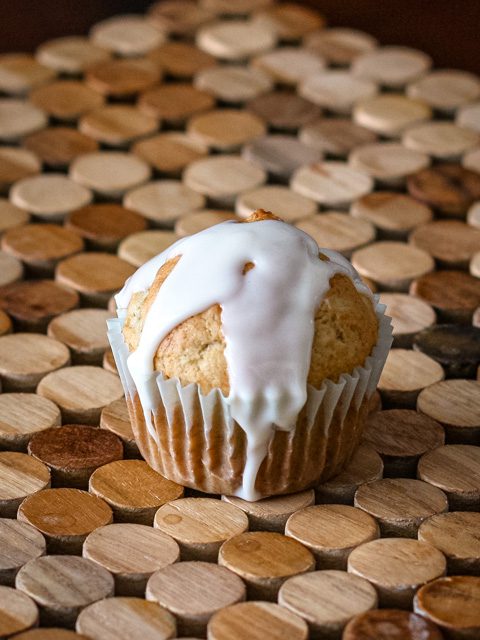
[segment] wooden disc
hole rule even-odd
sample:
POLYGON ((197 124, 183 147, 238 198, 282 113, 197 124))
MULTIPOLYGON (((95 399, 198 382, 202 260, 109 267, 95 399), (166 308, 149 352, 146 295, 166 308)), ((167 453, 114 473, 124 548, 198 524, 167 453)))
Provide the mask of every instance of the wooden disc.
MULTIPOLYGON (((380 302, 386 305, 386 314, 391 317, 393 326, 394 346, 402 348, 406 348, 411 347, 413 339, 417 333, 432 326, 435 322, 436 318, 435 313, 429 304, 408 294, 394 293, 382 293, 380 296, 380 302)), ((432 355, 427 352, 427 355, 432 355)))
POLYGON ((266 26, 249 21, 233 20, 220 21, 201 27, 196 34, 196 44, 203 51, 217 58, 233 61, 239 61, 271 49, 275 45, 276 37, 272 29, 266 26))
POLYGON ((102 409, 100 421, 100 428, 105 429, 115 434, 122 440, 124 447, 125 457, 132 458, 139 457, 139 452, 135 440, 126 403, 125 398, 121 398, 112 402, 102 409))
MULTIPOLYGON (((348 557, 351 551, 359 545, 379 537, 379 528, 373 517, 361 510, 347 505, 317 505, 298 510, 288 519, 285 529, 285 534, 299 541, 311 551, 316 559, 317 568, 346 570, 348 557)), ((282 604, 282 591, 279 600, 282 604)))
POLYGON ((374 143, 377 138, 376 134, 369 130, 356 124, 349 119, 343 118, 322 118, 303 126, 299 133, 299 139, 306 144, 329 156, 341 158, 345 158, 352 150, 359 146, 374 143))
POLYGON ((17 636, 17 640, 89 640, 86 636, 78 634, 73 631, 61 628, 47 627, 40 627, 42 628, 33 629, 20 634, 17 636))
POLYGON ((19 99, 3 98, 0 101, 0 140, 4 142, 15 141, 33 132, 46 127, 47 123, 47 117, 45 113, 30 103, 19 99))
POLYGON ((220 66, 209 67, 197 73, 194 81, 195 87, 208 93, 220 100, 227 103, 238 104, 252 99, 269 91, 273 88, 273 80, 265 72, 260 69, 247 67, 241 67, 237 65, 224 65, 220 66))
POLYGON ((156 2, 149 8, 148 17, 159 29, 169 34, 179 36, 186 36, 193 35, 199 26, 213 19, 214 15, 209 11, 201 7, 193 0, 165 0, 167 1, 156 2))
POLYGON ((69 364, 70 357, 67 347, 61 343, 41 334, 29 333, 15 333, 0 337, 0 375, 2 382, 3 391, 34 391, 36 386, 45 375, 69 364))
POLYGON ((94 306, 105 306, 111 294, 122 288, 125 281, 135 271, 131 265, 117 257, 106 253, 94 252, 84 252, 61 261, 57 266, 55 274, 56 281, 79 292, 83 301, 94 306))
POLYGON ((480 359, 480 329, 474 326, 446 324, 433 326, 423 330, 414 338, 413 348, 426 354, 441 364, 445 371, 447 377, 456 378, 475 378, 480 359))
POLYGON ((325 25, 325 19, 323 15, 314 9, 309 7, 290 2, 286 2, 279 5, 273 5, 257 12, 254 17, 255 21, 272 29, 282 41, 295 41, 310 33, 323 28, 325 25))
POLYGON ((88 67, 99 62, 110 58, 110 53, 103 48, 97 46, 84 36, 69 36, 46 41, 37 50, 36 57, 44 65, 64 74, 73 75, 79 75, 88 67))
POLYGON ((418 461, 421 455, 443 445, 445 441, 445 435, 442 426, 430 417, 412 410, 393 409, 375 412, 369 415, 366 428, 363 435, 363 441, 373 447, 382 458, 384 465, 384 476, 396 478, 400 476, 415 476, 418 461))
POLYGON ((446 569, 446 560, 442 553, 430 545, 416 540, 400 538, 384 538, 366 543, 353 550, 348 559, 348 571, 366 579, 374 585, 378 593, 380 606, 400 608, 410 608, 416 590, 422 585, 443 575, 446 569))
POLYGON ((428 154, 435 158, 445 160, 454 160, 466 152, 477 146, 480 140, 479 134, 470 130, 448 122, 431 122, 409 128, 404 134, 402 138, 402 142, 407 148, 428 154))
POLYGON ((83 425, 62 425, 64 426, 47 429, 33 435, 29 442, 28 449, 29 454, 44 463, 51 471, 53 485, 63 487, 87 488, 90 476, 98 467, 123 458, 123 446, 119 438, 111 432, 83 425))
POLYGON ((38 157, 32 152, 26 149, 15 147, 4 146, 0 148, 0 189, 6 192, 13 183, 21 179, 35 175, 39 173, 41 169, 41 164, 38 157))
POLYGON ((174 228, 176 236, 183 237, 197 233, 216 224, 218 224, 230 220, 235 220, 239 221, 239 218, 232 212, 213 209, 203 209, 184 215, 177 220, 174 228))
POLYGON ((221 544, 236 535, 241 534, 248 529, 248 519, 244 512, 236 506, 217 499, 207 498, 184 498, 162 505, 155 514, 154 526, 161 531, 176 540, 180 547, 182 560, 202 560, 212 562, 216 562, 221 544))
POLYGON ((242 148, 242 157, 254 164, 263 168, 272 178, 287 183, 294 171, 305 165, 309 165, 321 161, 322 157, 321 153, 299 141, 297 137, 283 134, 276 134, 259 137, 242 148))
MULTIPOLYGON (((81 552, 82 545, 87 535, 99 527, 109 524, 112 520, 112 511, 104 501, 84 491, 70 488, 57 488, 40 490, 24 499, 18 510, 18 519, 33 526, 46 537, 49 553, 68 553, 77 554, 81 552)), ((38 464, 42 464, 31 457, 38 464)))
POLYGON ((374 448, 365 444, 361 444, 358 448, 345 468, 342 472, 333 478, 315 488, 316 499, 316 503, 353 504, 354 495, 358 487, 365 483, 380 479, 383 474, 383 463, 381 458, 374 448))
POLYGON ((432 516, 421 524, 418 533, 418 539, 429 543, 441 551, 447 558, 448 573, 453 574, 471 574, 478 575, 480 571, 480 548, 477 535, 480 525, 480 514, 475 512, 452 512, 432 516))
POLYGON ((3 251, 0 251, 0 287, 4 287, 18 281, 22 278, 24 270, 22 264, 19 259, 3 251))
POLYGON ((474 130, 475 131, 480 132, 480 106, 478 101, 470 104, 466 104, 458 109, 455 121, 459 126, 474 130))
POLYGON ((133 153, 141 158, 153 167, 156 171, 169 176, 178 176, 184 168, 194 161, 204 157, 208 154, 208 148, 203 144, 193 139, 189 136, 181 132, 167 132, 136 142, 132 148, 133 153))
POLYGON ((165 37, 161 31, 153 26, 146 18, 140 15, 132 14, 130 15, 117 15, 102 21, 94 25, 90 30, 90 38, 92 42, 105 49, 109 50, 118 55, 128 57, 140 56, 155 48, 163 43, 165 37))
POLYGON ((373 80, 389 88, 400 88, 422 76, 430 68, 432 61, 428 55, 420 51, 406 47, 394 46, 385 46, 359 56, 352 62, 352 72, 356 75, 373 80))
POLYGON ((146 584, 152 573, 178 561, 180 553, 177 543, 171 538, 160 531, 146 525, 127 523, 118 523, 101 527, 91 532, 85 541, 83 547, 83 556, 95 562, 112 573, 115 579, 115 594, 143 597, 145 593, 146 584))
POLYGON ((427 482, 442 489, 447 495, 451 512, 457 510, 474 511, 477 507, 480 496, 480 451, 478 447, 470 445, 445 445, 425 454, 419 461, 418 470, 418 477, 427 482))
POLYGON ((365 220, 356 219, 344 213, 333 211, 328 211, 324 213, 313 215, 296 222, 297 227, 314 238, 321 247, 338 251, 348 258, 358 248, 370 243, 375 239, 375 230, 372 224, 365 220))
POLYGON ((16 283, 0 288, 0 307, 7 312, 14 321, 17 329, 24 329, 28 331, 45 331, 50 320, 56 315, 69 311, 78 306, 79 298, 77 293, 50 280, 30 280, 16 283))
POLYGON ((101 196, 112 198, 120 198, 128 190, 139 186, 144 183, 150 178, 151 172, 146 162, 137 156, 129 153, 105 151, 98 151, 93 153, 86 154, 74 160, 70 168, 69 175, 76 182, 94 191, 101 196))
POLYGON ((277 215, 285 221, 293 223, 304 218, 314 215, 317 211, 317 204, 311 199, 294 192, 285 186, 277 185, 269 185, 242 193, 237 198, 235 204, 236 214, 242 218, 246 218, 257 209, 272 210, 277 215))
POLYGON ((351 168, 345 163, 337 161, 329 161, 299 168, 293 175, 290 183, 293 190, 305 196, 313 199, 325 207, 347 207, 353 200, 369 193, 373 187, 373 181, 370 177, 351 168))
POLYGON ((228 540, 221 546, 218 560, 220 565, 226 567, 238 575, 247 584, 248 599, 276 600, 278 591, 283 583, 292 576, 311 571, 315 568, 315 557, 303 545, 293 539, 275 532, 247 532, 236 536, 228 540))
POLYGON ((66 167, 79 156, 84 154, 93 152, 98 149, 98 143, 91 138, 81 133, 75 129, 66 127, 51 127, 31 134, 23 140, 23 145, 28 149, 36 154, 44 163, 53 168, 57 169, 66 167))
POLYGON ((50 116, 63 121, 74 121, 86 113, 103 105, 104 101, 103 96, 93 89, 87 86, 82 82, 74 80, 61 80, 38 88, 31 92, 29 99, 34 105, 41 109, 50 116))
POLYGON ((152 258, 166 249, 178 239, 176 235, 171 231, 153 230, 149 230, 130 235, 121 242, 118 249, 118 256, 122 259, 136 267, 140 266, 152 258))
POLYGON ((221 496, 223 500, 238 507, 244 511, 248 518, 250 530, 256 530, 275 531, 279 533, 283 533, 285 529, 285 524, 291 515, 313 504, 315 500, 315 495, 313 489, 301 492, 284 496, 275 496, 254 502, 250 502, 234 496, 221 496))
POLYGON ((430 160, 426 154, 406 148, 401 144, 393 142, 381 142, 376 144, 366 145, 353 150, 349 156, 349 163, 352 167, 369 175, 382 184, 397 186, 403 184, 407 176, 429 166, 430 160))
POLYGON ((125 206, 134 210, 158 226, 167 226, 171 227, 178 218, 185 213, 199 209, 205 206, 205 197, 191 189, 188 185, 176 180, 157 180, 132 190, 127 193, 123 201, 125 206))
POLYGON ((37 625, 39 616, 37 607, 34 601, 25 594, 18 590, 5 586, 0 586, 0 634, 2 638, 6 638, 10 637, 37 625))
POLYGON ((77 234, 69 230, 53 224, 28 224, 20 227, 16 227, 4 233, 1 240, 2 250, 20 260, 27 266, 30 273, 43 277, 52 275, 56 265, 60 260, 79 252, 83 249, 83 241, 77 234))
POLYGON ((451 113, 464 104, 472 102, 480 97, 480 82, 476 75, 463 71, 455 70, 436 70, 426 75, 407 87, 407 94, 412 97, 422 100, 428 104, 433 108, 446 113, 451 113))
POLYGON ((122 60, 116 59, 103 61, 88 69, 86 73, 86 83, 91 90, 112 98, 128 98, 148 89, 161 80, 161 73, 159 67, 151 61, 144 58, 129 60, 122 60))
POLYGON ((142 93, 138 101, 138 106, 141 111, 149 115, 160 119, 172 125, 181 125, 189 118, 199 113, 212 109, 215 105, 215 99, 208 93, 197 88, 186 82, 177 82, 155 87, 142 93))
POLYGON ((99 468, 90 477, 89 488, 90 492, 104 499, 113 509, 116 521, 125 521, 151 525, 157 508, 170 501, 182 497, 183 493, 183 487, 165 478, 151 468, 142 460, 119 460, 99 468))
POLYGON ((61 424, 61 416, 59 408, 52 402, 36 394, 18 393, 1 393, 0 398, 0 413, 2 417, 0 424, 0 447, 7 450, 26 451, 28 442, 32 435, 50 427, 55 427, 61 424))
POLYGON ((252 64, 255 68, 259 69, 265 72, 278 84, 290 86, 294 86, 306 79, 310 76, 321 73, 325 68, 325 61, 315 51, 291 46, 293 47, 282 47, 262 54, 253 59, 252 64))
POLYGON ((272 4, 272 0, 201 0, 200 5, 218 15, 229 16, 245 16, 250 14, 254 11, 261 9, 272 4))
POLYGON ((191 78, 202 71, 216 65, 216 61, 214 57, 207 53, 202 51, 190 42, 175 41, 171 41, 163 44, 159 47, 149 52, 148 57, 162 68, 170 77, 181 79, 187 79, 191 78))
POLYGON ((433 306, 442 321, 467 323, 471 322, 473 312, 480 304, 480 280, 464 272, 451 270, 452 271, 437 271, 418 278, 411 283, 410 294, 418 297, 433 306))
POLYGON ((31 597, 40 607, 43 625, 73 626, 80 610, 94 602, 113 595, 114 585, 113 578, 109 572, 87 559, 70 555, 52 555, 39 558, 22 567, 17 575, 15 587, 31 597))
POLYGON ((46 545, 44 537, 33 527, 26 523, 21 522, 17 520, 8 518, 0 518, 0 534, 2 541, 2 545, 0 553, 0 584, 8 586, 14 586, 15 581, 15 577, 21 567, 29 561, 44 555, 46 551, 46 545))
POLYGON ((248 102, 247 109, 258 116, 271 127, 278 130, 295 131, 300 127, 307 125, 313 122, 321 115, 321 111, 320 107, 301 97, 288 91, 275 91, 259 96, 248 102))
POLYGON ((0 452, 0 516, 7 518, 14 518, 20 504, 26 498, 45 488, 50 486, 50 474, 48 468, 42 463, 23 453, 7 451, 0 452))
POLYGON ((363 101, 356 106, 353 112, 354 122, 376 133, 389 137, 397 137, 405 130, 420 122, 428 120, 431 116, 431 109, 422 102, 412 99, 400 94, 390 94, 386 93, 363 101))
POLYGON ((231 206, 236 196, 245 191, 259 187, 266 182, 267 177, 264 170, 235 155, 222 155, 210 157, 193 162, 184 170, 183 177, 184 184, 194 191, 208 197, 213 201, 223 206, 231 206))
POLYGON ((306 36, 304 40, 304 44, 307 48, 315 51, 326 59, 331 65, 338 66, 348 66, 355 58, 364 53, 368 53, 376 48, 378 44, 377 40, 371 35, 359 30, 339 27, 318 30, 306 36))
POLYGON ((106 320, 112 316, 108 311, 101 309, 81 309, 65 313, 53 319, 49 324, 47 333, 51 337, 67 345, 71 351, 73 364, 101 364, 104 351, 109 345, 106 333, 106 320))
POLYGON ((306 78, 301 82, 298 90, 300 95, 313 103, 334 113, 343 115, 349 114, 358 102, 369 99, 377 94, 377 85, 373 82, 356 77, 347 71, 337 70, 330 70, 306 78))
POLYGON ((361 275, 370 278, 385 289, 400 291, 406 291, 413 280, 431 272, 434 268, 434 261, 428 253, 422 250, 404 243, 391 241, 383 241, 374 243, 367 247, 355 251, 352 257, 352 263, 361 275))
POLYGON ((452 638, 461 638, 474 640, 480 632, 480 578, 467 576, 452 576, 436 580, 421 588, 415 597, 414 604, 415 612, 435 623, 452 638))
POLYGON ((396 638, 403 640, 442 640, 443 636, 435 625, 424 618, 409 611, 404 611, 393 609, 376 609, 354 617, 344 629, 343 640, 384 640, 392 640, 396 638))
POLYGON ((476 229, 458 220, 437 220, 421 226, 412 232, 409 238, 410 243, 425 250, 436 259, 441 266, 453 268, 466 268, 473 255, 480 250, 480 229, 476 229))
POLYGON ((166 640, 175 634, 176 626, 175 618, 171 614, 154 602, 147 602, 140 597, 116 597, 105 599, 90 605, 81 612, 77 619, 76 626, 77 631, 88 635, 84 636, 96 640, 127 640, 139 634, 146 640, 166 640))
POLYGON ((308 623, 310 631, 313 637, 330 636, 338 636, 346 624, 353 616, 358 615, 376 607, 378 599, 376 591, 372 585, 361 577, 336 570, 322 570, 290 578, 282 586, 279 593, 279 604, 305 619, 308 623))
POLYGON ((212 563, 197 561, 190 561, 173 564, 155 572, 147 582, 146 596, 147 600, 156 601, 176 617, 179 635, 205 635, 207 623, 213 614, 222 609, 245 599, 245 587, 240 578, 224 568, 212 563), (177 597, 180 592, 182 597, 177 597))
POLYGON ((29 213, 17 207, 4 198, 0 198, 0 235, 8 229, 28 223, 30 217, 29 213))
POLYGON ((56 403, 61 408, 63 422, 83 424, 98 425, 102 408, 123 395, 123 388, 117 376, 99 367, 85 366, 73 366, 50 373, 42 379, 37 389, 38 393, 56 403))
POLYGON ((187 133, 200 142, 215 150, 226 151, 233 150, 250 141, 266 133, 265 125, 257 116, 247 111, 232 109, 217 109, 192 117, 187 124, 187 133))
POLYGON ((67 213, 90 203, 92 194, 90 190, 78 184, 61 174, 44 174, 23 179, 14 184, 10 192, 10 198, 13 204, 30 212, 39 218, 54 221, 62 220, 67 213))
POLYGON ((308 636, 308 628, 305 621, 285 608, 274 603, 258 601, 254 602, 241 603, 224 608, 213 616, 208 626, 208 640, 232 640, 242 634, 242 640, 262 640, 268 636, 271 640, 282 640, 288 635, 289 640, 306 640, 308 636))
POLYGON ((53 80, 56 75, 53 70, 36 61, 34 57, 28 54, 20 53, 8 53, 0 56, 0 92, 11 95, 23 95, 44 84, 53 80))
POLYGON ((78 129, 83 133, 108 146, 122 147, 142 137, 155 133, 159 124, 157 119, 142 112, 137 108, 129 105, 117 105, 113 104, 93 111, 81 118, 78 129))

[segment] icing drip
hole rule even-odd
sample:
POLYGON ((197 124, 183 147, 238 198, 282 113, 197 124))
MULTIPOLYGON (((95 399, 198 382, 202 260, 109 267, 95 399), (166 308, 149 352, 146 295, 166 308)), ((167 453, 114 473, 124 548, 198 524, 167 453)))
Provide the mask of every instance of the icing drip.
POLYGON ((319 260, 319 247, 311 237, 292 226, 276 220, 263 220, 252 223, 239 223, 228 221, 182 239, 141 267, 128 281, 116 298, 119 309, 126 309, 133 293, 150 288, 160 267, 167 261, 181 254, 180 259, 161 287, 146 317, 137 349, 128 357, 128 367, 135 383, 150 431, 154 433, 150 412, 155 410, 151 386, 154 382, 153 358, 159 345, 169 332, 186 319, 218 303, 222 309, 222 329, 225 340, 225 356, 229 373, 230 392, 227 399, 232 417, 247 434, 247 455, 242 487, 236 494, 248 500, 256 500, 255 482, 259 468, 266 454, 275 429, 292 430, 307 397, 307 377, 310 365, 315 312, 328 290, 331 277, 337 273, 347 274, 363 294, 372 295, 348 261, 334 251, 320 250, 330 261, 319 260), (245 263, 253 263, 254 267, 243 274, 245 263))

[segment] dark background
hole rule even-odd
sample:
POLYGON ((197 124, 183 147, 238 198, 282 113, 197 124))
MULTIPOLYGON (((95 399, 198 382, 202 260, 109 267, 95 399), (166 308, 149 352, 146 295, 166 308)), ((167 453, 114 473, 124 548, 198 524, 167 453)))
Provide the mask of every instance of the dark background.
MULTIPOLYGON (((423 50, 432 56, 437 67, 461 68, 480 73, 480 0, 304 0, 303 4, 319 8, 327 17, 329 24, 355 27, 366 31, 377 37, 382 44, 405 44, 423 50)), ((152 3, 147 0, 0 0, 0 52, 31 51, 45 40, 63 35, 84 34, 93 23, 111 15, 129 12, 142 12, 152 3)))

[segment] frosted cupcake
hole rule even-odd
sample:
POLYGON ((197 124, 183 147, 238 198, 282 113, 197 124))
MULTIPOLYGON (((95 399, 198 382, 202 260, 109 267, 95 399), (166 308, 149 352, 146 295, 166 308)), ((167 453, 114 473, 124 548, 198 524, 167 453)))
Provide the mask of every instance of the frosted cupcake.
POLYGON ((143 456, 152 467, 171 480, 210 493, 234 494, 249 500, 303 490, 336 475, 349 460, 360 439, 371 395, 374 391, 391 342, 391 329, 387 318, 348 261, 335 252, 320 249, 310 236, 264 211, 257 211, 243 223, 229 221, 182 239, 141 267, 127 282, 116 298, 119 319, 110 321, 109 336, 125 391, 134 433, 143 456))

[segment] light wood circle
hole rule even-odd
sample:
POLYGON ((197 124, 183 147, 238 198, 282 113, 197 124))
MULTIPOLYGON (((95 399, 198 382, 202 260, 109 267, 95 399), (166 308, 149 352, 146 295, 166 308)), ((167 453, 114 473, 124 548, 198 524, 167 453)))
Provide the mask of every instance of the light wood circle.
POLYGON ((200 560, 216 562, 221 544, 236 535, 243 533, 248 529, 248 518, 242 510, 231 504, 217 499, 205 498, 183 498, 166 504, 159 508, 155 515, 154 526, 161 531, 176 540, 180 547, 182 560, 200 560))
POLYGON ((38 157, 32 152, 26 149, 16 147, 2 146, 0 149, 0 190, 6 192, 13 183, 21 179, 35 175, 39 173, 41 169, 41 163, 38 157))
POLYGON ((17 207, 8 200, 4 198, 0 198, 0 236, 7 230, 28 223, 30 219, 30 214, 22 209, 17 207))
POLYGON ((218 15, 233 16, 239 16, 248 15, 254 11, 261 9, 272 4, 274 0, 201 0, 200 5, 206 9, 211 11, 218 15))
POLYGON ((416 590, 424 584, 445 574, 446 566, 446 560, 442 553, 427 543, 405 538, 384 538, 366 543, 353 550, 348 559, 348 571, 367 580, 374 585, 378 593, 380 606, 398 608, 410 608, 416 590))
POLYGON ((3 142, 13 142, 33 132, 41 129, 47 126, 47 117, 45 113, 30 103, 19 99, 3 98, 0 101, 0 140, 3 142))
POLYGON ((183 496, 183 487, 165 478, 151 468, 142 460, 119 460, 99 468, 90 476, 89 491, 102 498, 112 507, 116 521, 132 522, 151 525, 156 511, 160 507, 171 500, 175 500, 183 496))
POLYGON ((420 227, 413 231, 409 238, 410 243, 425 250, 443 266, 452 267, 466 267, 474 255, 480 251, 480 231, 458 220, 436 220, 420 227))
POLYGON ((460 510, 473 511, 477 508, 480 497, 480 451, 478 447, 471 445, 445 445, 423 455, 419 462, 418 469, 418 477, 427 482, 443 490, 448 498, 451 511, 460 510))
POLYGON ((1 393, 0 398, 0 413, 2 417, 0 424, 0 446, 6 450, 26 451, 27 444, 32 435, 50 427, 57 426, 61 424, 61 416, 59 408, 52 402, 36 394, 18 393, 1 393))
POLYGON ((38 624, 39 614, 38 609, 34 601, 25 594, 18 590, 5 586, 0 586, 0 637, 7 638, 20 632, 25 631, 38 624))
POLYGON ((147 230, 130 235, 121 242, 118 249, 118 256, 123 260, 131 264, 137 268, 152 258, 166 249, 178 239, 176 235, 171 231, 155 230, 147 230))
POLYGON ((358 147, 349 154, 348 162, 353 168, 369 175, 382 184, 397 186, 402 185, 406 177, 429 166, 430 162, 429 155, 409 149, 398 143, 392 142, 382 142, 374 144, 358 147))
POLYGON ((317 150, 302 143, 297 137, 283 134, 275 134, 259 137, 244 146, 242 150, 242 157, 254 164, 261 167, 266 171, 276 180, 287 182, 295 171, 303 166, 316 163, 322 160, 322 154, 317 150))
POLYGON ((240 61, 273 48, 276 42, 276 36, 271 28, 251 21, 233 20, 220 21, 200 27, 196 35, 196 44, 203 51, 217 58, 232 61, 240 61))
POLYGON ((273 29, 280 39, 287 42, 296 41, 312 32, 321 29, 325 26, 325 18, 321 13, 312 8, 291 2, 286 2, 278 5, 274 5, 258 11, 254 14, 254 19, 257 23, 273 29))
POLYGON ((375 225, 384 236, 392 239, 405 237, 408 232, 423 224, 430 222, 433 214, 429 207, 409 196, 401 193, 390 191, 375 191, 354 201, 350 209, 350 214, 356 217, 368 220, 375 225))
POLYGON ((22 567, 16 577, 16 588, 31 597, 40 606, 42 613, 42 621, 44 625, 73 626, 80 611, 91 603, 113 595, 114 583, 112 575, 103 568, 84 558, 68 555, 50 555, 33 560, 22 567))
POLYGON ((36 106, 52 117, 64 121, 74 121, 84 114, 103 105, 104 99, 102 95, 82 82, 74 80, 61 80, 38 88, 31 92, 28 99, 36 106))
POLYGON ((320 117, 321 113, 321 108, 309 101, 290 91, 284 90, 276 90, 257 97, 247 103, 247 109, 258 116, 271 127, 278 130, 285 131, 294 132, 300 127, 310 124, 320 117))
POLYGON ((88 535, 83 545, 83 556, 95 562, 112 573, 115 579, 115 595, 122 595, 144 597, 146 584, 152 573, 178 561, 180 554, 178 544, 170 537, 158 530, 145 525, 128 523, 116 523, 97 528, 88 535))
POLYGON ((2 540, 2 546, 0 552, 0 584, 13 587, 15 582, 15 577, 21 567, 29 561, 44 555, 46 551, 46 545, 45 540, 41 533, 31 526, 18 520, 7 518, 0 518, 0 536, 2 540))
POLYGON ((164 42, 165 36, 160 30, 156 28, 143 16, 131 14, 132 15, 118 15, 107 19, 94 25, 90 30, 89 36, 93 43, 120 56, 130 57, 144 55, 164 42))
POLYGON ((479 144, 480 138, 478 133, 451 123, 438 121, 440 122, 432 122, 412 127, 405 132, 402 138, 402 142, 407 148, 428 154, 437 159, 444 159, 442 160, 454 159, 471 150, 479 144))
POLYGON ((55 71, 43 65, 29 54, 19 53, 8 53, 0 56, 0 92, 12 95, 23 95, 40 86, 53 80, 56 75, 55 71))
POLYGON ((22 278, 24 271, 22 264, 18 258, 4 251, 0 251, 0 288, 18 281, 22 278))
POLYGON ((353 618, 345 627, 342 640, 367 640, 371 638, 378 640, 392 640, 395 636, 404 640, 442 640, 442 636, 437 626, 421 616, 411 612, 394 609, 375 609, 353 618))
POLYGON ((154 87, 142 93, 139 98, 137 103, 140 110, 148 115, 155 117, 173 126, 181 126, 188 118, 211 109, 215 106, 215 99, 207 92, 193 86, 187 82, 172 82, 167 84, 154 87))
POLYGON ((378 91, 377 86, 374 82, 356 77, 347 71, 337 70, 330 70, 307 77, 301 82, 298 89, 301 96, 323 108, 338 114, 349 114, 357 103, 374 97, 378 91))
POLYGON ((290 185, 293 190, 316 201, 324 207, 346 207, 354 200, 372 191, 373 187, 373 181, 370 177, 351 168, 345 163, 338 161, 329 161, 299 168, 292 177, 290 185))
POLYGON ((432 60, 427 54, 411 48, 398 46, 384 46, 359 56, 352 62, 352 72, 360 77, 370 79, 389 88, 400 88, 411 82, 415 81, 428 71, 432 64, 432 60))
POLYGON ((176 132, 167 132, 136 142, 132 148, 132 152, 141 158, 149 164, 157 171, 168 176, 174 177, 179 175, 184 168, 194 161, 204 157, 208 154, 208 147, 192 138, 184 133, 176 132))
POLYGON ((136 59, 114 59, 101 62, 86 70, 85 81, 89 88, 103 95, 117 100, 131 98, 141 92, 147 90, 162 80, 161 70, 154 62, 145 58, 136 59))
POLYGON ((206 52, 202 51, 193 44, 186 41, 169 41, 148 53, 148 57, 162 68, 170 77, 181 79, 190 79, 205 69, 215 66, 217 63, 215 58, 206 52))
POLYGON ((325 70, 325 61, 315 52, 311 50, 295 47, 281 47, 269 52, 264 53, 254 58, 251 63, 254 67, 267 73, 277 84, 281 84, 289 86, 294 86, 310 76, 320 73, 325 70))
POLYGON ((469 264, 469 270, 470 274, 478 278, 480 277, 480 252, 476 252, 472 257, 469 264))
POLYGON ((317 213, 317 206, 314 200, 301 195, 284 186, 278 185, 269 185, 242 193, 237 198, 235 204, 235 209, 238 216, 245 218, 258 209, 271 210, 277 215, 285 221, 293 223, 304 218, 309 217, 317 213))
POLYGON ((229 569, 239 576, 247 584, 248 599, 276 600, 278 591, 283 583, 292 576, 314 570, 315 566, 315 558, 309 550, 297 541, 291 538, 275 532, 259 531, 261 532, 248 532, 235 536, 224 542, 220 549, 218 560, 219 564, 229 569))
POLYGON ((89 204, 92 199, 92 192, 83 186, 76 183, 62 174, 51 173, 22 179, 15 183, 10 191, 10 199, 13 204, 32 213, 37 217, 45 220, 56 221, 62 220, 69 212, 89 204))
POLYGON ((397 137, 405 130, 417 124, 428 120, 431 116, 431 110, 427 105, 420 101, 409 98, 403 95, 386 93, 361 102, 356 105, 353 114, 354 122, 378 134, 388 137, 397 137))
POLYGON ((119 198, 128 190, 137 187, 146 182, 150 178, 151 172, 147 163, 137 156, 129 153, 102 151, 83 155, 74 160, 70 168, 69 174, 72 180, 92 190, 102 196, 113 198, 119 198))
POLYGON ((407 87, 407 95, 425 102, 433 108, 443 112, 450 113, 454 112, 457 108, 465 104, 472 102, 480 97, 480 80, 473 74, 464 71, 456 70, 435 70, 413 83, 407 87))
POLYGON ((42 378, 37 390, 39 394, 53 401, 60 407, 64 422, 84 424, 98 424, 102 408, 123 395, 123 388, 117 376, 98 367, 87 366, 83 365, 70 367, 55 371, 42 378))
POLYGON ((375 230, 372 224, 365 220, 356 219, 345 213, 333 211, 329 211, 308 217, 295 223, 297 227, 314 238, 321 247, 338 251, 348 258, 358 248, 370 243, 375 239, 375 230))
POLYGON ((18 508, 22 501, 33 494, 50 486, 50 474, 48 468, 42 463, 23 453, 8 451, 0 452, 0 517, 14 518, 18 508))
POLYGON ((165 1, 156 2, 149 8, 148 15, 149 20, 161 30, 170 35, 187 37, 192 36, 201 25, 210 21, 215 17, 213 13, 199 6, 195 0, 167 0, 165 1))
POLYGON ((303 42, 306 47, 315 51, 326 59, 330 64, 338 66, 349 66, 354 59, 360 55, 373 51, 378 46, 378 42, 374 37, 367 33, 355 29, 338 27, 334 27, 317 31, 310 34, 305 37, 303 42))
POLYGON ((257 601, 237 604, 223 609, 215 614, 208 625, 208 640, 234 640, 241 632, 243 640, 262 640, 267 636, 272 640, 283 640, 287 633, 290 640, 306 640, 308 636, 308 628, 306 623, 301 617, 296 615, 284 607, 270 602, 257 601))
POLYGON ((65 629, 52 627, 42 627, 40 628, 32 629, 18 635, 17 640, 89 640, 86 636, 78 634, 73 631, 65 629))
POLYGON ((400 291, 406 291, 413 280, 434 270, 434 261, 427 252, 402 242, 386 241, 380 241, 358 250, 352 256, 352 264, 362 276, 366 276, 386 289, 400 291))
POLYGON ((120 398, 112 402, 102 409, 100 420, 100 428, 106 429, 119 437, 123 441, 125 457, 132 458, 140 457, 137 444, 136 444, 132 428, 125 398, 120 398))
POLYGON ((410 293, 424 300, 433 306, 442 321, 470 324, 475 310, 480 304, 480 283, 478 279, 462 271, 448 270, 442 270, 433 272, 414 280, 410 288, 410 293))
POLYGON ((108 51, 92 43, 88 38, 81 36, 68 36, 46 41, 37 49, 36 56, 39 61, 44 65, 53 69, 58 72, 70 75, 79 75, 88 67, 96 63, 109 59, 111 55, 108 51))
POLYGON ((225 102, 235 104, 245 102, 265 93, 273 88, 273 80, 261 69, 245 67, 241 67, 237 65, 223 65, 219 66, 209 67, 200 71, 195 75, 194 86, 212 95, 216 98, 225 102))
POLYGON ((475 131, 480 132, 480 102, 476 102, 464 105, 458 109, 456 117, 455 122, 458 126, 467 128, 475 131))
POLYGON ((81 155, 93 152, 98 150, 98 143, 88 136, 81 133, 76 129, 64 126, 58 127, 50 127, 31 134, 21 141, 25 147, 37 155, 40 160, 50 167, 56 169, 66 168, 74 159, 81 155))
POLYGON ((81 132, 108 146, 122 147, 142 137, 155 133, 159 124, 157 119, 142 112, 134 106, 112 104, 91 112, 80 119, 79 128, 81 132))
POLYGON ((299 132, 299 139, 304 143, 329 156, 341 158, 345 158, 352 150, 359 146, 374 143, 377 139, 376 134, 370 130, 355 124, 352 120, 345 118, 321 118, 313 122, 302 127, 299 132))
POLYGON ((396 346, 410 346, 415 334, 435 324, 436 316, 432 307, 426 302, 408 294, 396 293, 382 293, 380 296, 380 302, 386 305, 386 313, 392 320, 394 340, 397 342, 396 346))
POLYGON ((290 578, 282 586, 279 593, 279 604, 305 619, 309 626, 310 632, 313 637, 330 636, 338 636, 349 620, 354 616, 376 608, 378 600, 376 590, 367 580, 344 571, 332 570, 322 570, 290 578))
POLYGON ((265 124, 255 115, 246 111, 235 109, 217 109, 192 117, 187 124, 187 133, 195 139, 213 149, 223 151, 231 151, 266 133, 265 124))
POLYGON ((352 550, 359 545, 379 537, 379 528, 374 518, 364 511, 347 505, 317 505, 298 510, 289 517, 285 527, 285 534, 299 541, 311 551, 316 559, 317 569, 325 569, 346 570, 348 557, 352 550))
POLYGON ((213 209, 204 209, 189 213, 184 215, 177 220, 174 228, 176 236, 183 237, 197 233, 214 225, 229 221, 235 221, 239 222, 241 220, 232 212, 213 209))

